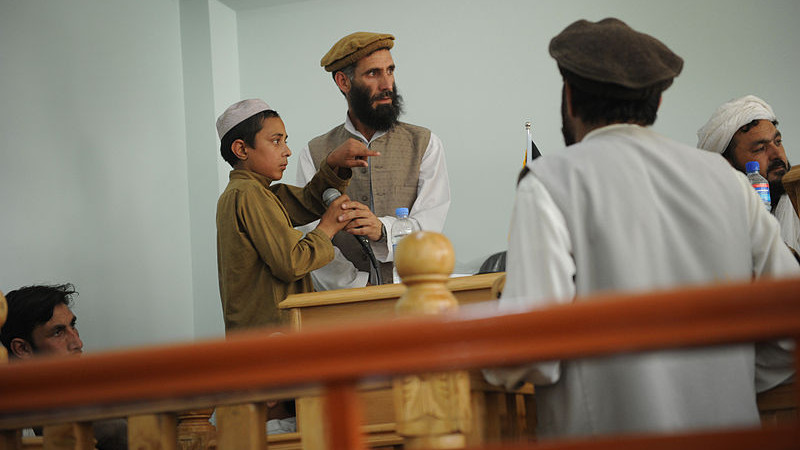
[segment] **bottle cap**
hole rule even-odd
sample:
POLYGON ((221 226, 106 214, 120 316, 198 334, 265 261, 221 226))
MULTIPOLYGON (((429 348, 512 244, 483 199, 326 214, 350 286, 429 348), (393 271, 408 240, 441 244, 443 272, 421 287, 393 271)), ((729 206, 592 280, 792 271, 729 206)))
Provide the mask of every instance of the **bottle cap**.
POLYGON ((759 172, 760 168, 759 162, 755 161, 750 161, 746 163, 745 167, 745 171, 748 173, 755 172, 759 172))
POLYGON ((404 207, 398 207, 400 208, 396 208, 395 213, 396 216, 401 217, 408 216, 408 208, 404 207))

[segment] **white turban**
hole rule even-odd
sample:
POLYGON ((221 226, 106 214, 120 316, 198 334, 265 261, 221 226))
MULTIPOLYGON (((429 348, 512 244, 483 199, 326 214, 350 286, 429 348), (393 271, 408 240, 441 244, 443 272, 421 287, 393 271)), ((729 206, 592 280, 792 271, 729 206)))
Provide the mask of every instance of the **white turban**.
POLYGON ((704 126, 697 131, 698 141, 698 148, 722 154, 735 134, 742 126, 754 120, 766 120, 775 121, 776 117, 770 105, 752 94, 730 101, 720 106, 704 126))

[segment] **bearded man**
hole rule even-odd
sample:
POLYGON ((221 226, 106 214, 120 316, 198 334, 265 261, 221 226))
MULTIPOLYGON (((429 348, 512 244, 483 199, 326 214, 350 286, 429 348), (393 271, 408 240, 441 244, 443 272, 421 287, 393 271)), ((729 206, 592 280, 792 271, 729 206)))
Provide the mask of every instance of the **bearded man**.
POLYGON ((785 243, 797 254, 800 250, 800 219, 794 209, 782 183, 782 177, 792 168, 786 156, 782 135, 778 129, 778 120, 771 106, 761 99, 752 94, 730 101, 720 106, 703 127, 698 130, 698 148, 722 154, 734 168, 744 173, 746 163, 750 161, 759 161, 760 173, 769 182, 772 205, 771 211, 781 224, 781 236, 785 243))
POLYGON ((311 273, 317 290, 363 287, 370 281, 370 260, 351 235, 365 236, 379 264, 382 283, 391 283, 393 252, 389 235, 396 208, 405 207, 423 230, 441 232, 450 203, 449 179, 441 140, 427 128, 397 121, 403 110, 402 98, 398 93, 394 77, 395 65, 390 51, 394 43, 394 35, 358 31, 340 39, 321 60, 321 66, 333 75, 333 80, 346 99, 348 107, 345 122, 326 133, 311 140, 301 152, 298 161, 297 184, 302 186, 310 180, 328 153, 349 139, 380 153, 379 157, 372 157, 367 168, 354 170, 347 193, 350 198, 367 206, 358 210, 359 216, 333 238, 337 251, 333 262, 311 273))

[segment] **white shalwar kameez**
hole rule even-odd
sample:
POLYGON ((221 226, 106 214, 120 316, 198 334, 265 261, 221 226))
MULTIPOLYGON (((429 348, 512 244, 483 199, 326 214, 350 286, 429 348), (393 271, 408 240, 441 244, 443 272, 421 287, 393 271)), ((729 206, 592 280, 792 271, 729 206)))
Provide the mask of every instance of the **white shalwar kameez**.
POLYGON ((794 208, 788 195, 783 193, 773 212, 781 227, 781 235, 784 242, 798 253, 800 253, 800 217, 794 208))
MULTIPOLYGON (((733 170, 720 155, 702 152, 663 137, 646 128, 634 125, 618 124, 593 130, 580 142, 555 155, 537 159, 518 187, 512 218, 507 265, 507 279, 500 304, 502 309, 541 308, 558 303, 579 302, 601 291, 645 291, 689 285, 767 277, 798 276, 800 269, 781 239, 777 221, 767 212, 743 175, 733 170)), ((528 380, 535 384, 539 438, 616 433, 649 432, 759 425, 755 393, 785 381, 792 374, 791 342, 764 344, 764 353, 751 345, 695 350, 673 350, 604 358, 540 363, 523 367, 485 370, 487 380, 513 388, 528 380)))
MULTIPOLYGON (((450 189, 443 144, 440 138, 431 131, 431 137, 421 162, 417 187, 417 197, 409 211, 409 217, 415 219, 422 230, 440 232, 442 231, 450 204, 450 189)), ((312 278, 317 291, 364 287, 368 284, 369 273, 359 271, 341 252, 338 248, 334 248, 335 254, 334 260, 322 268, 312 271, 312 278)), ((395 260, 390 236, 391 228, 396 218, 392 216, 378 217, 387 233, 386 238, 379 241, 369 241, 377 261, 386 262, 395 260)), ((310 181, 317 170, 314 165, 308 144, 299 152, 296 182, 297 186, 303 186, 310 181)), ((386 131, 377 131, 369 141, 355 128, 348 114, 345 120, 345 129, 369 147, 371 142, 386 134, 386 131)), ((307 233, 318 225, 318 220, 309 224, 296 228, 307 233)))

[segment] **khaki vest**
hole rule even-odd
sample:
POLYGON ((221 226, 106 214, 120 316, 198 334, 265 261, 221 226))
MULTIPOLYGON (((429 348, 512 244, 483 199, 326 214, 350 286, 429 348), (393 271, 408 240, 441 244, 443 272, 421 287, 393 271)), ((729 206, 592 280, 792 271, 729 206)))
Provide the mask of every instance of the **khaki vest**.
MULTIPOLYGON (((393 216, 396 208, 405 207, 410 208, 416 199, 421 160, 430 142, 430 129, 399 122, 394 128, 370 144, 370 149, 382 153, 379 157, 370 158, 370 168, 354 168, 350 184, 346 192, 351 199, 367 205, 378 217, 393 216)), ((329 132, 310 141, 309 149, 316 170, 329 153, 349 138, 356 138, 345 129, 344 125, 340 125, 329 132)), ((352 263, 361 271, 370 272, 370 266, 368 258, 363 252, 357 241, 349 233, 339 232, 332 241, 352 263)), ((392 263, 381 263, 381 276, 384 284, 392 283, 392 263)), ((385 230, 389 239, 390 230, 385 230)))

